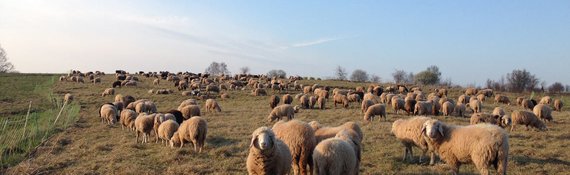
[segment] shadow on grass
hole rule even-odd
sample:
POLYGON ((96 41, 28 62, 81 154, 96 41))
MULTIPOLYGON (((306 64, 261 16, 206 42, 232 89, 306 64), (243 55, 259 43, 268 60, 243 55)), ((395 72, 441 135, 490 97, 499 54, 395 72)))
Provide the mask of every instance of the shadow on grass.
POLYGON ((570 166, 570 162, 565 160, 561 160, 556 158, 552 158, 542 159, 535 158, 524 156, 513 156, 512 159, 515 163, 519 164, 524 165, 531 163, 539 164, 541 165, 550 164, 559 165, 570 166))
POLYGON ((213 145, 217 147, 227 146, 229 145, 233 145, 239 142, 235 139, 230 139, 218 136, 214 136, 207 139, 206 143, 213 145))

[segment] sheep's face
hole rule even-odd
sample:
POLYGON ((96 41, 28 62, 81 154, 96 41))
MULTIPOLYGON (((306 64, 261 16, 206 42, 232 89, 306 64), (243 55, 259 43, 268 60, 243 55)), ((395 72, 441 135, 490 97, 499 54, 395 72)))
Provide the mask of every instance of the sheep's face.
POLYGON ((512 123, 512 122, 511 118, 507 115, 503 115, 501 118, 501 125, 504 127, 510 126, 512 123))
POLYGON ((443 131, 443 125, 440 121, 436 120, 428 120, 423 124, 422 131, 425 135, 426 136, 432 139, 436 139, 440 136, 444 136, 443 131))
POLYGON ((261 150, 266 150, 272 147, 273 146, 273 142, 274 136, 273 136, 270 134, 265 132, 258 135, 256 139, 257 139, 257 143, 253 143, 257 145, 254 145, 261 150))

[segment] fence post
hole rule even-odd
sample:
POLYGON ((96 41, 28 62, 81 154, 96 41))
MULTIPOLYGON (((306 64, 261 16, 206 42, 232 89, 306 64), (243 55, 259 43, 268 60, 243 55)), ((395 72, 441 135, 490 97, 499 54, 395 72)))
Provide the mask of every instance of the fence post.
POLYGON ((64 108, 65 108, 65 107, 67 103, 63 103, 63 105, 59 113, 54 122, 54 126, 55 128, 55 124, 57 123, 57 121, 62 113, 64 108))
POLYGON ((25 124, 23 130, 23 134, 22 138, 23 138, 25 137, 26 129, 28 121, 28 118, 30 113, 32 102, 33 101, 30 101, 29 106, 25 120, 25 124))

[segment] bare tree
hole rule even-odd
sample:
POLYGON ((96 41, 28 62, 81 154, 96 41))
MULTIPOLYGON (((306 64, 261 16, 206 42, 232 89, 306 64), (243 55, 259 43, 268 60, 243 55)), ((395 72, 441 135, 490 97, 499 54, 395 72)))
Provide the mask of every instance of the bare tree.
POLYGON ((415 74, 413 72, 409 72, 405 80, 406 83, 413 83, 415 78, 415 74))
POLYGON ((549 86, 548 91, 552 93, 562 93, 560 92, 564 91, 564 87, 562 83, 558 82, 557 82, 553 83, 553 84, 549 86))
POLYGON ((405 83, 406 79, 406 77, 407 73, 403 70, 394 70, 396 71, 392 73, 392 74, 394 81, 396 84, 405 83))
POLYGON ((8 60, 7 55, 4 49, 0 46, 0 73, 4 73, 11 72, 14 70, 14 66, 10 62, 6 61, 8 60))
POLYGON ((335 76, 337 80, 346 80, 347 78, 347 74, 348 74, 344 68, 339 65, 339 66, 336 67, 335 72, 335 76))
POLYGON ((222 62, 220 63, 216 62, 212 62, 209 67, 205 70, 205 73, 213 75, 220 75, 224 74, 225 75, 230 74, 229 69, 228 71, 226 63, 222 62))
POLYGON ((355 69, 351 75, 351 78, 349 78, 353 81, 362 82, 368 81, 369 80, 369 76, 367 72, 363 70, 359 69, 355 69))
POLYGON ((241 67, 240 69, 240 73, 243 74, 249 74, 250 70, 250 68, 246 66, 245 67, 241 67))
POLYGON ((381 77, 377 75, 374 74, 370 76, 370 81, 376 83, 381 83, 381 77))
POLYGON ((441 72, 440 72, 438 67, 434 65, 432 65, 425 70, 415 75, 415 81, 418 83, 425 85, 431 85, 440 83, 441 72))
POLYGON ((286 72, 282 70, 270 70, 267 74, 268 77, 271 78, 275 77, 280 78, 286 78, 286 72))
POLYGON ((516 92, 521 92, 525 90, 532 91, 534 90, 539 83, 539 79, 537 78, 525 69, 521 70, 516 69, 511 72, 513 73, 508 73, 506 77, 511 91, 516 92))

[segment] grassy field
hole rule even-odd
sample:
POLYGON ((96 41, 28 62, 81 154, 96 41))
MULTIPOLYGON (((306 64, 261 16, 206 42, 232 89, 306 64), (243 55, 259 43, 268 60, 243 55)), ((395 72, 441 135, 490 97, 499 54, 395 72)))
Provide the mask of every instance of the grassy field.
MULTIPOLYGON (((249 95, 249 91, 229 91, 230 99, 219 101, 223 111, 219 113, 208 113, 202 108, 202 115, 208 122, 208 134, 204 153, 199 154, 192 151, 191 147, 187 146, 181 149, 166 147, 160 143, 140 144, 135 143, 135 132, 120 129, 120 125, 110 126, 100 123, 98 109, 101 104, 113 101, 114 96, 101 97, 101 92, 110 85, 115 77, 105 76, 102 84, 81 84, 66 82, 56 82, 50 90, 54 95, 61 97, 68 92, 75 95, 77 104, 81 106, 79 119, 72 127, 56 134, 40 147, 25 161, 2 171, 7 174, 192 174, 247 174, 245 166, 251 132, 261 126, 273 126, 265 120, 269 112, 268 97, 256 97, 249 95)), ((514 133, 510 133, 510 147, 508 174, 562 174, 570 171, 570 152, 567 151, 570 144, 570 111, 553 112, 555 121, 547 124, 549 132, 526 131, 521 126, 514 133)), ((448 170, 441 162, 433 166, 417 163, 402 162, 403 147, 390 133, 391 123, 397 119, 409 117, 404 115, 395 115, 392 110, 388 110, 388 121, 375 120, 373 124, 362 126, 364 133, 362 160, 360 170, 361 174, 448 174, 448 170)), ((325 110, 302 110, 295 118, 307 122, 316 120, 325 125, 336 126, 348 121, 356 121, 362 124, 362 115, 360 111, 360 104, 352 103, 348 109, 334 107, 330 99, 325 110)), ((175 90, 172 83, 164 81, 157 87, 152 85, 152 79, 141 77, 142 83, 137 87, 116 88, 117 93, 134 96, 138 99, 146 98, 155 101, 160 112, 176 108, 180 102, 188 98, 177 93, 169 95, 156 95, 147 93, 148 89, 169 88, 175 90)), ((336 87, 353 88, 357 86, 365 86, 369 84, 332 81, 318 81, 303 81, 304 85, 314 83, 336 87)), ((14 109, 4 104, 27 104, 28 99, 11 99, 1 105, 1 113, 21 113, 24 108, 14 109)), ((491 112, 495 106, 502 106, 509 112, 523 108, 516 106, 494 105, 491 99, 484 102, 484 112, 491 112)), ((450 123, 465 125, 469 124, 469 118, 463 118, 436 116, 441 120, 450 123)), ((463 165, 459 171, 463 174, 478 174, 473 165, 463 165)), ((460 89, 452 89, 450 96, 455 99, 460 95, 460 89)), ((570 104, 567 96, 551 95, 555 98, 562 98, 566 104, 570 104)), ((0 80, 4 82, 18 81, 18 77, 9 77, 10 80, 0 80)), ((526 94, 508 94, 512 101, 518 96, 526 94)), ((10 98, 1 95, 2 102, 10 98)), ((415 159, 420 151, 415 149, 415 159)), ((202 107, 204 101, 198 101, 202 107)), ((9 92, 14 89, 5 88, 9 92)))

